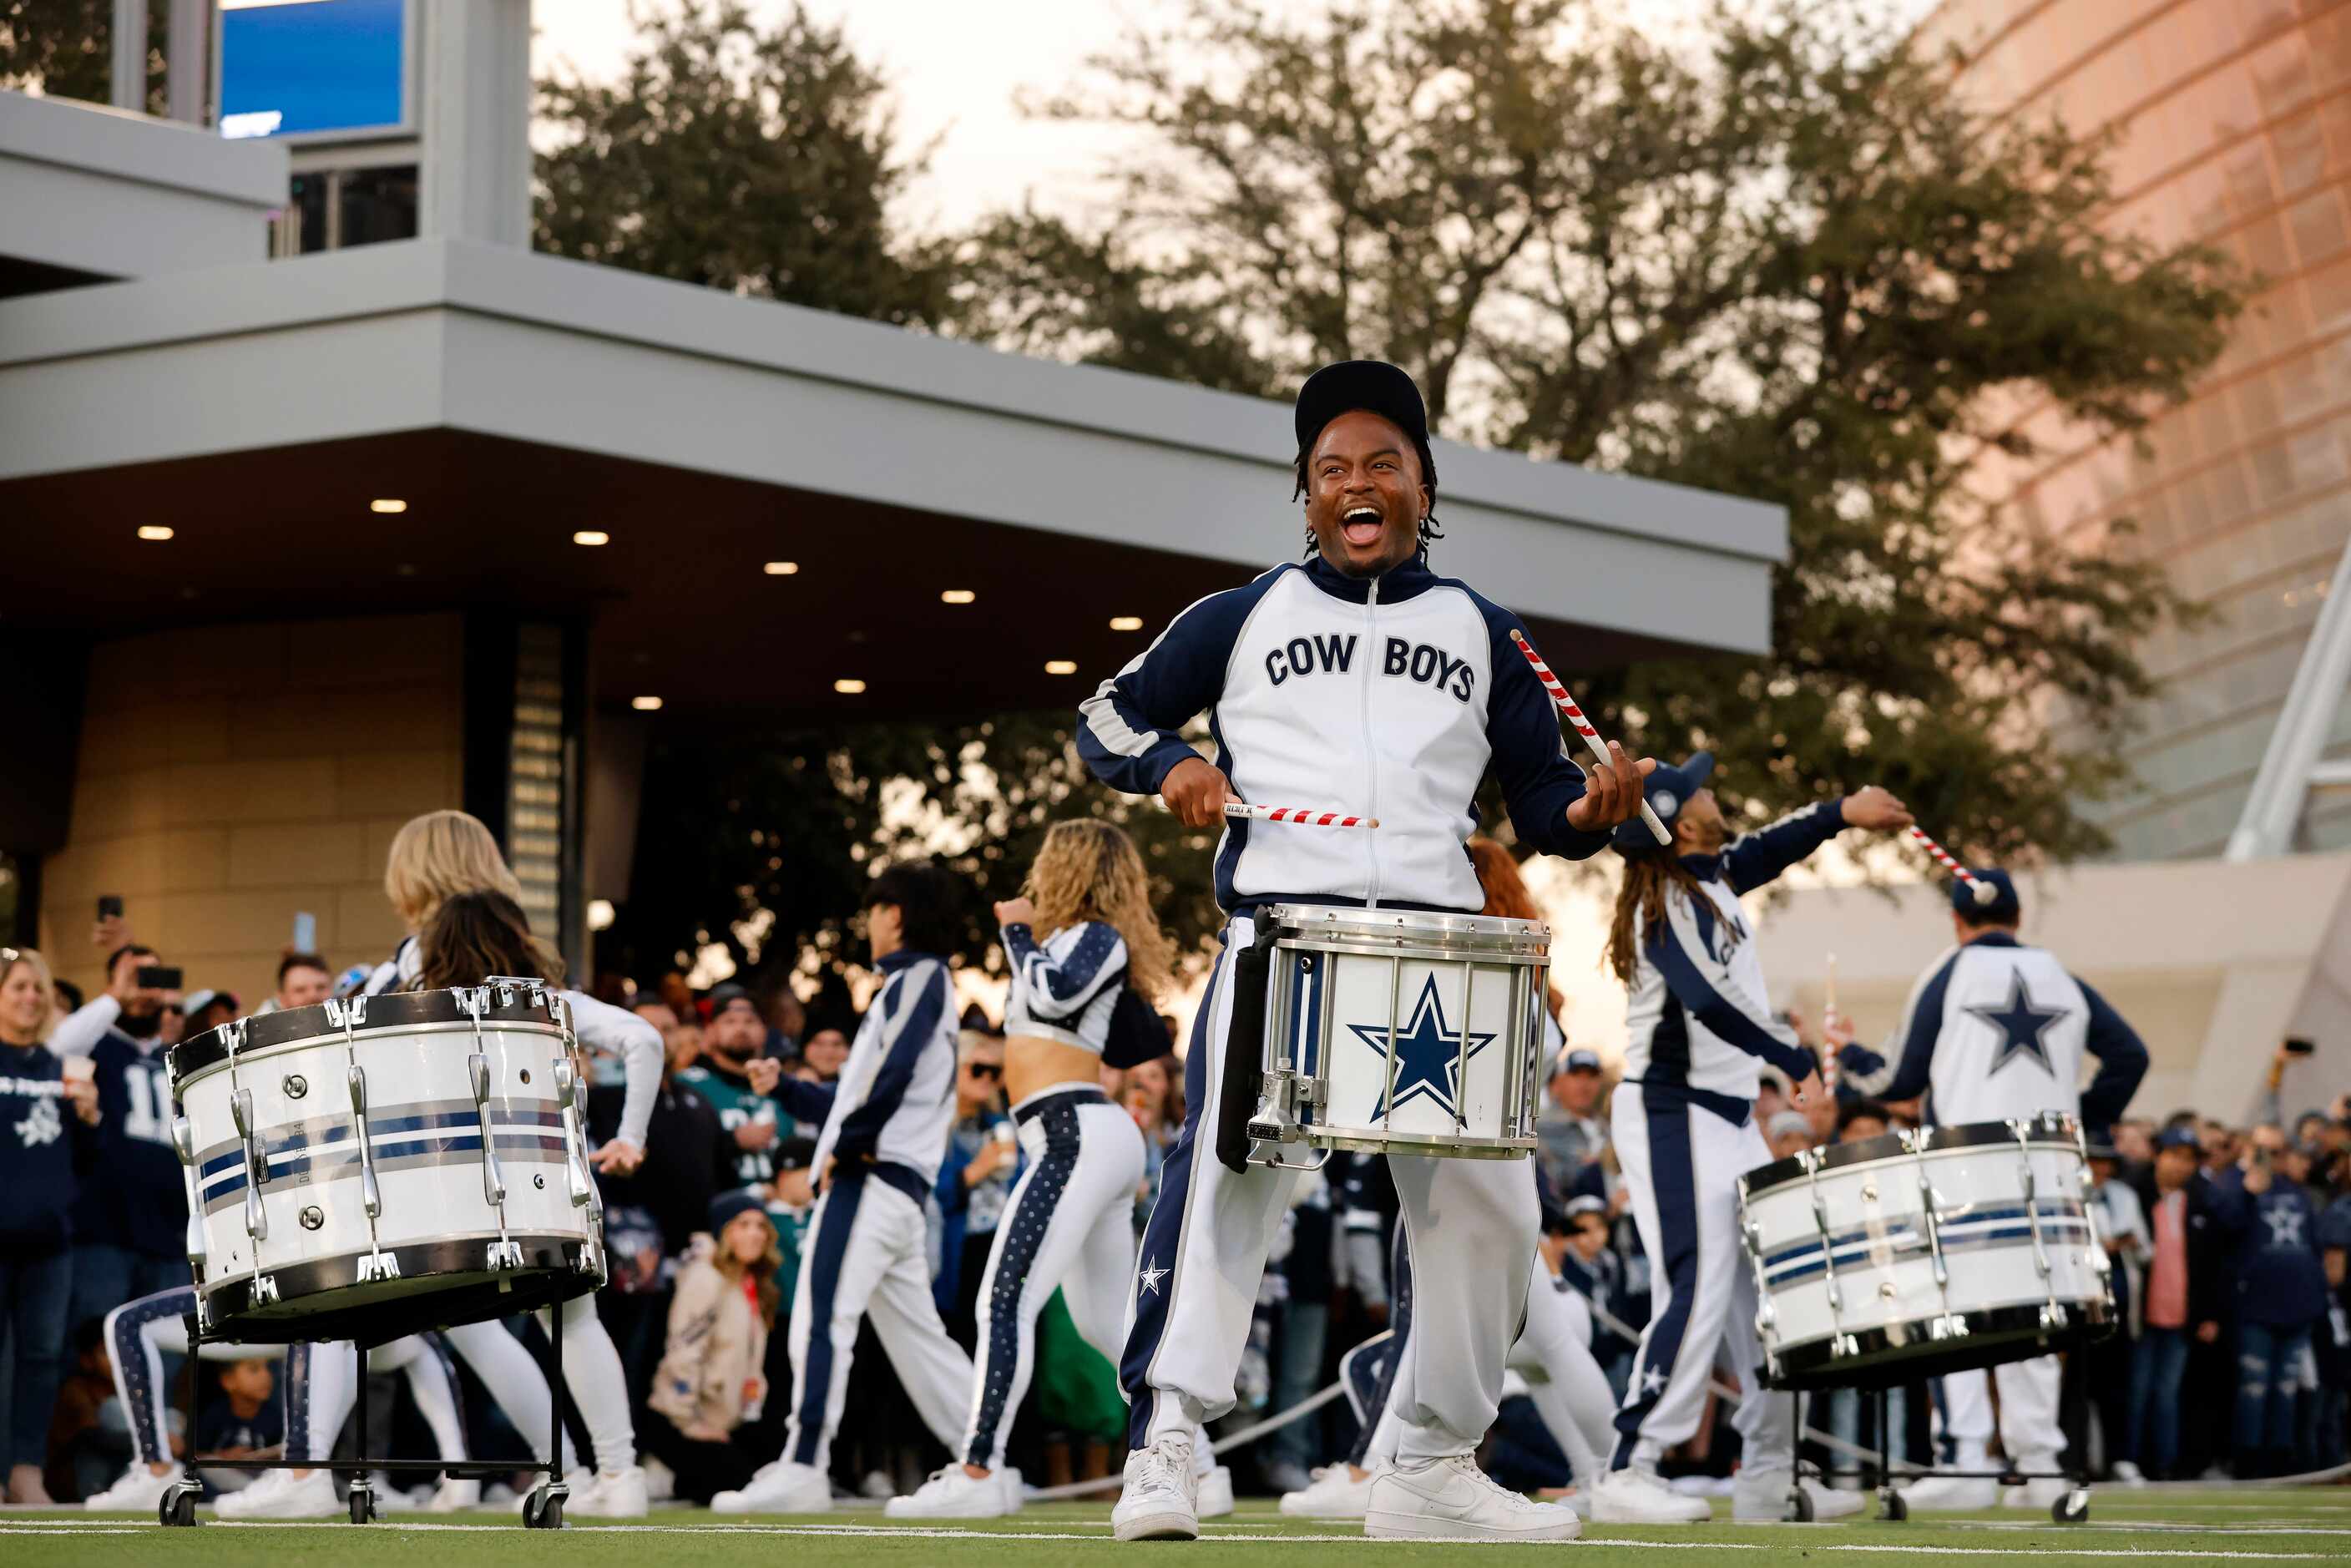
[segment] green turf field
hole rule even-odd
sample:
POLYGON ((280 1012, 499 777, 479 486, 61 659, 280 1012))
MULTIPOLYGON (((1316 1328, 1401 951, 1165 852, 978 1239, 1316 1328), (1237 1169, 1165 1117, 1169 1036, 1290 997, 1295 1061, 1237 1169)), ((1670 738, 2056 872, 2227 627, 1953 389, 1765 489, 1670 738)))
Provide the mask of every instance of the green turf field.
MULTIPOLYGON (((800 1518, 721 1519, 702 1511, 660 1511, 643 1523, 572 1526, 561 1533, 522 1531, 502 1511, 414 1522, 414 1514, 360 1528, 338 1521, 311 1524, 208 1522, 196 1529, 164 1530, 147 1519, 0 1511, 0 1562, 64 1568, 151 1563, 182 1568, 266 1568, 300 1562, 335 1568, 434 1563, 451 1568, 683 1564, 969 1563, 1101 1564, 1109 1552, 1176 1552, 1179 1545, 1118 1547, 1110 1536, 1106 1504, 1037 1505, 1013 1520, 928 1527, 893 1524, 870 1510, 800 1518)), ((1986 1558, 2072 1565, 2115 1558, 2205 1559, 2288 1563, 2351 1560, 2351 1488, 2214 1491, 2100 1491, 2086 1524, 2064 1528, 2014 1511, 1910 1522, 1644 1529, 1592 1526, 1570 1547, 1583 1563, 1657 1563, 1659 1554, 1701 1549, 1745 1568, 1913 1559, 1986 1558)), ((1217 1564, 1346 1564, 1370 1552, 1399 1563, 1435 1559, 1467 1548, 1367 1542, 1350 1527, 1281 1519, 1269 1500, 1244 1500, 1237 1516, 1210 1523, 1195 1549, 1217 1564)))

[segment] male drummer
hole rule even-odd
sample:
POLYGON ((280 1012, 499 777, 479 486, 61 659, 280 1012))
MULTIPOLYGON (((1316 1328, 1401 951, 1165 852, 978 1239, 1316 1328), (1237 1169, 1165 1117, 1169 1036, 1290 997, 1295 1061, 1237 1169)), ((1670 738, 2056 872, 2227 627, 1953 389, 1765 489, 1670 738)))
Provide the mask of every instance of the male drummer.
MULTIPOLYGON (((2141 1039, 2095 990, 2070 975, 2048 951, 2018 941, 2022 901, 2006 872, 1982 868, 1949 888, 1955 944, 1923 973, 1882 1059, 1846 1077, 1863 1092, 1896 1102, 1927 1093, 1927 1120, 1940 1126, 2030 1117, 2049 1112, 2074 1114, 2096 1139, 2126 1107, 2148 1065, 2141 1039), (2099 1068, 2086 1088, 2080 1087, 2085 1054, 2097 1058, 2099 1068)), ((2071 1483, 2053 1473, 2066 1444, 2059 1425, 2061 1367, 2055 1354, 1997 1366, 2001 1440, 2011 1469, 2039 1477, 2009 1489, 1982 1475, 1928 1478, 1904 1490, 1913 1511, 1972 1511, 1995 1504, 2046 1510, 2064 1495, 2071 1483)), ((1943 1425, 1957 1471, 1984 1471, 1992 1420, 1988 1376, 1980 1368, 1942 1378, 1943 1425)))
MULTIPOLYGON (((1707 1502, 1674 1492, 1656 1475, 1662 1454, 1696 1433, 1718 1354, 1730 1365, 1744 1392, 1734 1421, 1745 1445, 1733 1507, 1739 1520, 1781 1519, 1794 1485, 1794 1399, 1765 1390, 1760 1379, 1752 1277, 1738 1239, 1737 1178, 1771 1157, 1753 1116, 1762 1065, 1777 1067, 1794 1085, 1799 1108, 1823 1095, 1815 1061, 1771 1010, 1761 969, 1739 901, 1850 827, 1896 831, 1913 820, 1900 801, 1878 787, 1815 804, 1734 841, 1708 783, 1714 758, 1701 751, 1677 768, 1658 768, 1646 785, 1650 807, 1671 829, 1674 844, 1662 847, 1635 822, 1616 830, 1615 844, 1625 862, 1607 958, 1629 991, 1626 1070, 1612 1101, 1613 1140, 1633 1198, 1636 1226, 1652 1267, 1652 1315, 1634 1364, 1610 1472, 1593 1496, 1593 1518, 1608 1523, 1701 1522, 1711 1516, 1707 1502)), ((1804 1482, 1815 1519, 1857 1512, 1862 1497, 1804 1482)))
MULTIPOLYGON (((1639 780, 1652 764, 1613 753, 1589 780, 1564 755, 1553 707, 1510 638, 1513 617, 1428 565, 1437 482, 1421 395, 1403 370, 1374 361, 1326 366, 1307 380, 1295 406, 1297 496, 1303 496, 1309 557, 1195 603, 1081 707, 1080 751, 1102 780, 1130 794, 1158 794, 1188 828, 1225 827, 1215 864, 1225 944, 1186 1057, 1186 1117, 1143 1239, 1122 1380, 1133 1405, 1124 1493, 1113 1517, 1120 1540, 1196 1536, 1191 1444, 1196 1424, 1228 1411, 1268 1248, 1296 1176, 1219 1158, 1223 1119, 1252 1113, 1259 1040, 1230 1041, 1236 959, 1252 942, 1262 905, 1293 903, 1478 912, 1485 899, 1465 845, 1481 779, 1495 774, 1521 841, 1573 859, 1591 856, 1638 807, 1639 780), (1224 820, 1222 807, 1235 799, 1337 810, 1380 819, 1376 831, 1224 820), (1212 765, 1182 738, 1179 728, 1205 710, 1220 755, 1212 765), (1227 1052, 1242 1053, 1228 1091, 1227 1052)), ((1405 1423, 1396 1466, 1377 1482, 1365 1522, 1374 1536, 1566 1540, 1577 1530, 1573 1512, 1505 1491, 1470 1457, 1495 1416, 1506 1354, 1518 1328, 1537 1243, 1534 1184, 1517 1162, 1390 1157, 1420 1275, 1420 1322, 1397 1375, 1394 1406, 1405 1423)), ((1434 1019, 1420 1059, 1398 1066, 1442 1098, 1462 1022, 1434 1019)))

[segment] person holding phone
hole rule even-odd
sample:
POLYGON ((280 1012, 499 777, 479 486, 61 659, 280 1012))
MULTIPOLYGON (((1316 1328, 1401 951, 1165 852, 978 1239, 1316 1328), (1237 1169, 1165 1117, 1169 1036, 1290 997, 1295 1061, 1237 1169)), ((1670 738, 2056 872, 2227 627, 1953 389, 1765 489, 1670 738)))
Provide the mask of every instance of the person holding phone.
POLYGON ((2284 1474, 2295 1469, 2295 1396, 2314 1328, 2326 1312, 2329 1292, 2318 1246, 2317 1216, 2304 1190, 2276 1169, 2284 1146, 2283 1134, 2273 1124, 2256 1127, 2237 1166, 2214 1180, 2212 1222, 2235 1249, 2227 1274, 2233 1292, 2238 1379, 2234 1422, 2234 1456, 2238 1479, 2284 1474))
POLYGON ((182 1168, 170 1137, 172 1102, 166 1052, 182 1036, 181 970, 160 963, 155 949, 130 938, 117 900, 100 899, 96 940, 118 942, 106 959, 107 990, 57 1025, 49 1047, 63 1061, 88 1059, 99 1110, 98 1163, 71 1211, 75 1257, 68 1322, 100 1317, 123 1302, 187 1282, 185 1197, 182 1168))

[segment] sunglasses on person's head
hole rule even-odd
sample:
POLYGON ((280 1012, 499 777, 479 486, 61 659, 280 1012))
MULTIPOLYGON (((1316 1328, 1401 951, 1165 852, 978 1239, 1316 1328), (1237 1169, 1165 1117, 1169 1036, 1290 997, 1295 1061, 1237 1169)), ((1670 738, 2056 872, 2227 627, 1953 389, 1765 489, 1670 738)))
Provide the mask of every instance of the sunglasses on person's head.
POLYGON ((965 1063, 965 1071, 976 1077, 1000 1080, 1004 1071, 1001 1063, 976 1061, 965 1063))

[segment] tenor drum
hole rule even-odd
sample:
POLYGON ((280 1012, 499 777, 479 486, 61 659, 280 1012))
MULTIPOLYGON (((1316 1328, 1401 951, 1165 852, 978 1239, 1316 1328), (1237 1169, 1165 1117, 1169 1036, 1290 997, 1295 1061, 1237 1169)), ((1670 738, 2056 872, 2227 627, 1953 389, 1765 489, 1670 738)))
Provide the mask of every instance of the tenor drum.
POLYGON ((2090 1181, 2081 1129, 2074 1116, 2055 1114, 1892 1134, 1803 1153, 1751 1170, 1740 1179, 1741 1230, 1759 1299, 1757 1325, 1768 1382, 1779 1387, 1873 1386, 2025 1359, 2102 1337, 2116 1321, 2108 1260, 2087 1200, 2090 1181))
POLYGON ((1477 915, 1281 904, 1260 911, 1255 951, 1264 961, 1261 1099, 1248 1129, 1257 1164, 1320 1164, 1292 1157, 1301 1146, 1454 1157, 1517 1158, 1535 1150, 1549 932, 1541 922, 1477 915))
POLYGON ((170 1053, 177 1113, 172 1128, 189 1185, 189 1254, 206 1333, 254 1342, 388 1338, 402 1333, 509 1314, 584 1294, 602 1283, 601 1214, 583 1136, 584 1092, 563 997, 541 982, 494 980, 486 987, 353 998, 236 1020, 193 1038, 170 1053))

